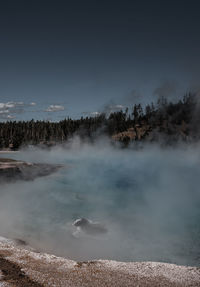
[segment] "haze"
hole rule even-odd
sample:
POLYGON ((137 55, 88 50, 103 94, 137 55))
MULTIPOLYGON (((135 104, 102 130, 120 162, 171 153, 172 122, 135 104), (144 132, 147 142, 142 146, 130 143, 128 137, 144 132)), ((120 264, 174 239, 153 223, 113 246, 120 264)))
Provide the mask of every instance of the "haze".
POLYGON ((27 161, 57 163, 61 163, 66 166, 56 174, 29 182, 18 182, 11 184, 6 184, 1 187, 0 218, 1 234, 10 238, 18 238, 26 240, 30 245, 41 251, 46 251, 73 259, 83 260, 100 258, 113 259, 124 261, 162 261, 190 265, 199 265, 199 224, 200 215, 198 206, 200 202, 199 189, 200 172, 199 168, 200 160, 200 154, 197 146, 162 149, 157 146, 150 145, 138 150, 113 148, 107 139, 103 139, 93 145, 75 138, 63 148, 56 147, 50 150, 41 150, 36 148, 21 151, 15 154, 15 158, 23 159, 27 161), (79 238, 73 236, 74 228, 71 222, 82 217, 102 223, 109 230, 106 234, 94 237, 82 234, 79 238))

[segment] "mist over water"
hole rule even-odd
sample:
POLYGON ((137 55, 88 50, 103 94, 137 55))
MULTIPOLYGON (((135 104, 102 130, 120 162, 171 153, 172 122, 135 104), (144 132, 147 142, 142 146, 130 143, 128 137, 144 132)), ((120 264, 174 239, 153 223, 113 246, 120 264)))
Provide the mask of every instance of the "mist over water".
POLYGON ((113 259, 123 261, 160 261, 188 265, 200 265, 200 150, 198 146, 193 147, 161 149, 157 146, 147 146, 140 150, 112 148, 106 140, 93 145, 75 140, 65 148, 56 147, 50 150, 32 149, 24 150, 11 156, 18 159, 34 162, 61 163, 65 166, 55 174, 28 182, 19 182, 2 185, 0 189, 0 235, 27 240, 30 245, 40 250, 77 260, 102 259, 113 259), (82 217, 102 223, 109 230, 105 234, 94 236, 82 233, 77 238, 73 235, 76 229, 72 224, 74 220, 82 217))

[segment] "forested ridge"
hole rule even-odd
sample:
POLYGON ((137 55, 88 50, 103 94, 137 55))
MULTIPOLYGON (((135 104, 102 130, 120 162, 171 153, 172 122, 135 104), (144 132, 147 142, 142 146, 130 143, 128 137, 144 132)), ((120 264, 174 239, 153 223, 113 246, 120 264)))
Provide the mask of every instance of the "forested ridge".
POLYGON ((104 113, 94 117, 88 117, 76 119, 67 118, 59 122, 39 121, 9 121, 0 123, 0 149, 6 148, 17 149, 22 146, 29 145, 52 145, 65 142, 77 134, 82 138, 87 138, 92 140, 102 135, 109 136, 112 140, 121 142, 126 145, 133 141, 156 141, 162 139, 167 143, 179 140, 188 141, 197 141, 200 137, 199 129, 200 123, 200 111, 198 97, 196 94, 189 93, 176 103, 169 102, 163 97, 159 98, 156 104, 152 103, 143 108, 141 104, 136 104, 130 109, 127 108, 120 111, 111 113, 107 115, 104 113))

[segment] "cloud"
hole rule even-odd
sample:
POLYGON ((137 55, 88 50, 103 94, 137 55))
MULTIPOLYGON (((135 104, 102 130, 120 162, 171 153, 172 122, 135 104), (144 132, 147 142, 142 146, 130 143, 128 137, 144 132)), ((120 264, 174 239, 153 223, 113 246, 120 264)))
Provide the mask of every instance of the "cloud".
MULTIPOLYGON (((120 104, 111 104, 109 105, 105 105, 102 111, 103 114, 104 113, 106 113, 108 116, 111 112, 112 113, 123 110, 126 107, 120 104)), ((97 111, 96 111, 92 112, 83 112, 82 114, 93 117, 99 116, 102 113, 97 111)))
POLYGON ((9 114, 8 114, 6 118, 9 119, 14 119, 16 117, 14 116, 13 116, 9 114))
POLYGON ((0 110, 3 110, 15 108, 21 106, 25 104, 22 102, 8 102, 6 103, 0 103, 0 110))
POLYGON ((65 107, 64 109, 64 106, 60 105, 51 105, 44 111, 47 112, 57 112, 64 111, 65 107))
POLYGON ((93 116, 99 116, 100 114, 100 112, 91 112, 90 115, 93 116))
POLYGON ((15 116, 8 114, 8 113, 7 109, 5 112, 1 111, 0 112, 0 119, 5 120, 10 120, 15 118, 15 116))
POLYGON ((109 105, 105 105, 104 107, 104 111, 107 115, 108 114, 122 110, 126 107, 125 106, 120 104, 113 104, 109 105))
POLYGON ((0 110, 0 114, 5 114, 9 113, 9 110, 0 110))
POLYGON ((1 102, 0 105, 0 119, 6 120, 7 119, 12 119, 16 117, 13 115, 22 114, 26 112, 26 110, 24 109, 32 106, 34 106, 37 104, 34 102, 30 102, 32 103, 27 104, 21 101, 17 102, 12 101, 8 102, 4 102, 6 103, 1 102))
POLYGON ((24 104, 24 102, 8 102, 6 103, 0 103, 0 109, 1 111, 9 109, 7 110, 19 109, 17 108, 22 108, 27 105, 24 104))
POLYGON ((11 102, 13 101, 5 103, 0 103, 0 119, 6 120, 7 119, 12 119, 16 117, 11 114, 20 114, 24 112, 24 109, 23 109, 25 105, 24 102, 11 102))
POLYGON ((90 117, 95 116, 99 116, 101 113, 97 111, 93 112, 85 112, 81 113, 84 114, 88 116, 92 116, 90 117))
POLYGON ((9 120, 15 118, 15 117, 9 114, 9 110, 0 110, 0 119, 5 120, 9 120))
POLYGON ((119 110, 124 108, 124 106, 122 105, 113 105, 115 106, 111 106, 111 109, 115 110, 119 110))

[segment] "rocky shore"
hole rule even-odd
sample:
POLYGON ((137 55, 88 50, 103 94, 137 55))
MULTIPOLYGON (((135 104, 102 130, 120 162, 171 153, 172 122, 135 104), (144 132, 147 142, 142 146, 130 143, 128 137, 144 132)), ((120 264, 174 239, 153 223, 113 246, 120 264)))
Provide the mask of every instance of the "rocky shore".
POLYGON ((13 286, 20 287, 25 286, 44 287, 48 286, 71 287, 109 287, 113 286, 118 287, 131 286, 150 287, 164 286, 162 287, 200 286, 200 269, 195 267, 178 266, 173 264, 152 262, 132 262, 128 263, 106 260, 100 260, 84 262, 78 262, 47 254, 35 252, 28 247, 22 240, 13 241, 0 237, 0 286, 5 287, 13 286))
POLYGON ((28 163, 23 161, 19 161, 7 158, 0 158, 0 182, 13 182, 17 180, 33 180, 38 177, 45 176, 49 175, 55 172, 63 166, 59 165, 48 164, 38 163, 28 163))

